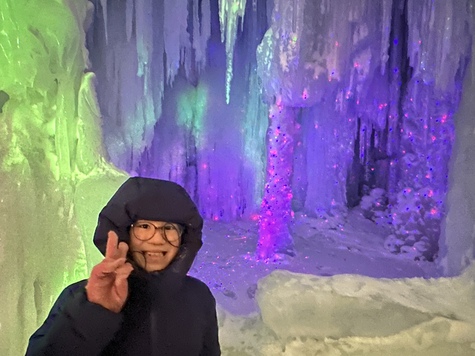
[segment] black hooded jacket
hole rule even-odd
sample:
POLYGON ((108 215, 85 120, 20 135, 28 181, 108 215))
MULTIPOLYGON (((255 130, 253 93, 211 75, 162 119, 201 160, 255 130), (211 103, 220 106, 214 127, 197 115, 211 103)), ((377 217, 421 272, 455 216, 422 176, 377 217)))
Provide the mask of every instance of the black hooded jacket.
POLYGON ((100 213, 94 237, 94 243, 104 255, 108 231, 113 230, 118 234, 120 241, 129 242, 129 226, 138 219, 173 222, 185 227, 179 252, 171 264, 164 271, 149 273, 136 267, 129 277, 129 295, 123 310, 117 314, 87 300, 85 291, 86 279, 67 287, 58 298, 44 323, 30 338, 26 355, 64 355, 68 356, 117 355, 170 355, 174 356, 211 355, 220 355, 215 300, 209 289, 203 282, 186 275, 202 243, 201 237, 203 221, 194 203, 182 187, 172 182, 161 180, 135 177, 127 180, 119 189, 100 213))

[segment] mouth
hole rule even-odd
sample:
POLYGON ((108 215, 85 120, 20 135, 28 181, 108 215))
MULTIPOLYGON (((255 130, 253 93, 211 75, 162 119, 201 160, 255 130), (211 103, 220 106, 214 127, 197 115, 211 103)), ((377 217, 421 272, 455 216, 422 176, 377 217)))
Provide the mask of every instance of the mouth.
POLYGON ((166 254, 167 253, 163 251, 153 252, 146 251, 145 254, 145 255, 149 257, 156 258, 164 257, 166 254))

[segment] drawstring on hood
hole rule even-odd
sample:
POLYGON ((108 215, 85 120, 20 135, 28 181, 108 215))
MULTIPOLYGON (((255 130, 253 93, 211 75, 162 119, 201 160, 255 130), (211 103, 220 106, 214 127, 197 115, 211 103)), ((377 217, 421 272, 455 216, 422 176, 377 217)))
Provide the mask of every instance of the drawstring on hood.
POLYGON ((174 182, 156 179, 137 177, 132 177, 122 184, 99 214, 98 223, 94 235, 94 243, 101 253, 105 254, 108 232, 112 230, 117 233, 119 240, 129 243, 129 231, 130 225, 139 219, 169 222, 176 223, 184 227, 184 231, 182 235, 182 241, 178 254, 166 270, 170 270, 174 274, 178 274, 183 276, 187 274, 202 244, 202 234, 203 220, 196 206, 184 188, 174 182))

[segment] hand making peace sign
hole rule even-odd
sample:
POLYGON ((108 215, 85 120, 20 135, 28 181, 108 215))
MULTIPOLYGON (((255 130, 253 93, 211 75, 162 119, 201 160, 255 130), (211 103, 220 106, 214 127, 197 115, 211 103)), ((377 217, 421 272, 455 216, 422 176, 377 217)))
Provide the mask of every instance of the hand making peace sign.
POLYGON ((128 249, 128 245, 124 242, 118 243, 118 235, 114 232, 109 230, 105 257, 100 263, 93 267, 86 286, 86 292, 88 300, 93 303, 98 304, 112 311, 117 313, 121 311, 127 299, 128 293, 128 277, 133 269, 132 265, 126 261, 126 257, 128 249))

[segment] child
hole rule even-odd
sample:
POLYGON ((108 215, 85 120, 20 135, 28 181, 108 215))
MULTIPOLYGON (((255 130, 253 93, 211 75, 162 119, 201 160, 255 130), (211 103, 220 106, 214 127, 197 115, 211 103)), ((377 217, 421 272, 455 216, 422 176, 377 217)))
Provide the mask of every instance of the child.
POLYGON ((62 292, 44 323, 30 338, 26 355, 171 355, 175 356, 208 355, 220 355, 215 300, 209 289, 203 282, 186 275, 202 243, 201 238, 203 221, 194 203, 182 187, 170 181, 135 177, 127 180, 118 190, 100 213, 93 242, 106 257, 93 268, 89 278, 71 285, 62 292))

